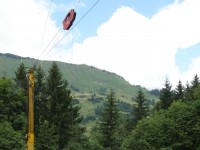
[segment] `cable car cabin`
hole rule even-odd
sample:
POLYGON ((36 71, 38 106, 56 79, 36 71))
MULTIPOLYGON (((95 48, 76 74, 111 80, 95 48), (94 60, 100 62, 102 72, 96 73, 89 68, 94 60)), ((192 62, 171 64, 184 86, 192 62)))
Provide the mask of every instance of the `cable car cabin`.
POLYGON ((75 13, 74 9, 71 9, 67 15, 66 16, 64 20, 63 21, 63 29, 65 30, 69 30, 73 23, 76 17, 76 11, 75 13))

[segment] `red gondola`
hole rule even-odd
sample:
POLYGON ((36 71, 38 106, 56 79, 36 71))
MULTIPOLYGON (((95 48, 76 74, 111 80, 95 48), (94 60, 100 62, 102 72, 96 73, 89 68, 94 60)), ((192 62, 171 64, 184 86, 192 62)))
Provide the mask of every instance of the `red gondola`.
POLYGON ((76 17, 76 11, 75 13, 74 9, 71 9, 67 15, 66 16, 64 20, 63 21, 63 29, 65 30, 69 30, 73 23, 76 17))

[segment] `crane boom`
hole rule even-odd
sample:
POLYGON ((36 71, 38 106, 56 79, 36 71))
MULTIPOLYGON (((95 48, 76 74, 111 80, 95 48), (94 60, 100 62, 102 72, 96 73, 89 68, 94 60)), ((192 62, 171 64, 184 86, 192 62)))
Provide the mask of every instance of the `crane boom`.
POLYGON ((30 68, 28 72, 28 77, 29 85, 28 89, 29 93, 28 110, 28 128, 27 141, 26 150, 34 150, 34 73, 33 68, 30 68))

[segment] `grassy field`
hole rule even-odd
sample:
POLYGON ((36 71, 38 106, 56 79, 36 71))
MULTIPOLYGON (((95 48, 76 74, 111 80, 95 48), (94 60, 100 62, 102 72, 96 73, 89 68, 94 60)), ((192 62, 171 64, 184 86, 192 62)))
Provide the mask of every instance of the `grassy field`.
MULTIPOLYGON (((59 67, 64 79, 68 81, 70 90, 71 89, 73 97, 78 100, 81 107, 80 113, 84 116, 92 115, 95 114, 95 110, 98 106, 102 106, 102 105, 106 98, 106 95, 110 92, 111 88, 115 93, 116 99, 131 104, 135 102, 133 100, 137 92, 140 87, 129 84, 124 78, 116 74, 90 66, 84 65, 78 65, 60 62, 56 62, 59 67), (94 94, 96 99, 102 99, 102 101, 95 102, 89 100, 92 96, 94 94)), ((36 60, 29 58, 23 58, 13 55, 8 54, 6 55, 0 53, 0 77, 7 76, 5 77, 12 78, 15 76, 15 72, 19 66, 22 61, 27 68, 27 72, 36 60)), ((48 75, 48 71, 51 66, 52 62, 50 61, 36 61, 37 65, 41 65, 46 75, 48 75)), ((148 99, 154 99, 156 102, 158 99, 156 96, 152 95, 144 88, 143 89, 145 94, 148 99)), ((90 122, 91 126, 87 126, 90 128, 94 122, 90 122)))

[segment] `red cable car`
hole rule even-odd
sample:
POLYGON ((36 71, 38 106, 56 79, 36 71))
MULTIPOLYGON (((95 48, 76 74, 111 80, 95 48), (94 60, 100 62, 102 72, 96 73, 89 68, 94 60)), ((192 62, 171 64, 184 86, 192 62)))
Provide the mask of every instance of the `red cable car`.
POLYGON ((67 15, 66 16, 64 20, 63 21, 63 29, 65 30, 69 30, 73 23, 76 17, 76 11, 75 13, 74 9, 71 9, 67 15))

